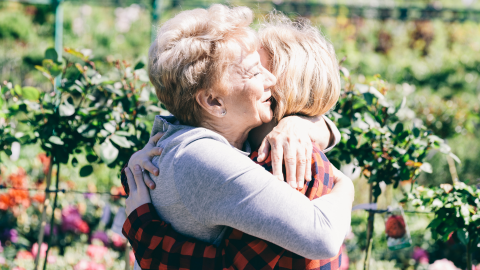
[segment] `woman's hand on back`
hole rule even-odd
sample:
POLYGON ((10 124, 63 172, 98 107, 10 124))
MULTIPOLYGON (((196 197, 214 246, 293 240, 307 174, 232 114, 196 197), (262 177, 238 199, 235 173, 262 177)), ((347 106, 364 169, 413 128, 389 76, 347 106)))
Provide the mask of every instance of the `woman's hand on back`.
MULTIPOLYGON (((151 173, 157 177, 159 173, 159 170, 152 162, 153 157, 161 154, 163 149, 159 147, 155 147, 158 141, 164 134, 159 132, 155 136, 151 137, 149 141, 142 150, 140 150, 133 154, 129 160, 128 167, 130 171, 134 171, 136 164, 141 168, 141 171, 145 170, 151 173)), ((145 183, 150 189, 155 189, 155 182, 152 181, 148 174, 143 174, 139 176, 145 183)))
POLYGON ((143 173, 139 165, 135 165, 134 167, 133 174, 129 167, 125 168, 125 172, 127 179, 130 191, 129 195, 125 202, 126 208, 126 213, 128 217, 131 212, 142 205, 147 203, 151 203, 150 195, 146 185, 145 185, 143 177, 143 173))
POLYGON ((284 181, 282 169, 282 161, 285 160, 286 173, 287 183, 293 188, 302 188, 306 179, 311 180, 312 143, 309 134, 311 122, 296 116, 290 116, 282 119, 278 124, 265 138, 260 146, 259 151, 258 161, 261 162, 265 160, 271 148, 272 172, 279 180, 284 181))

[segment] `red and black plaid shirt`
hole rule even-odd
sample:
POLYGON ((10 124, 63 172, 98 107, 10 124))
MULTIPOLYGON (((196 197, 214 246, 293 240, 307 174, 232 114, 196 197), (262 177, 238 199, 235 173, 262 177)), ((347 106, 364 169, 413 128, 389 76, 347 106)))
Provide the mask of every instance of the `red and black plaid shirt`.
MULTIPOLYGON (((132 212, 124 224, 122 232, 131 244, 139 266, 143 269, 237 269, 243 270, 252 269, 276 269, 280 270, 307 269, 329 270, 340 269, 341 261, 341 250, 335 257, 324 260, 310 260, 295 254, 267 241, 249 235, 235 229, 230 229, 222 244, 218 247, 190 237, 185 236, 177 232, 168 224, 161 220, 152 204, 148 203, 139 207, 132 212)), ((318 147, 314 145, 312 155, 312 175, 313 181, 308 182, 300 192, 312 200, 329 193, 333 187, 332 165, 318 147)), ((257 162, 257 153, 253 153, 251 157, 253 161, 262 166, 268 171, 272 170, 270 156, 266 161, 261 163, 257 162)), ((125 175, 122 170, 122 183, 128 194, 128 185, 125 175)))

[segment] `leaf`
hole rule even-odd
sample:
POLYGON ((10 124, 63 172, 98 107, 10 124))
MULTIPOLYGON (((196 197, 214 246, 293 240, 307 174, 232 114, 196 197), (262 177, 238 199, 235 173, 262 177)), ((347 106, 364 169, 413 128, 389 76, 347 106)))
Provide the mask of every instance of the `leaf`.
POLYGON ((457 163, 461 164, 461 160, 457 157, 459 156, 457 156, 451 152, 450 151, 449 156, 452 157, 457 163))
POLYGON ((424 162, 420 167, 421 170, 427 173, 432 173, 433 171, 431 164, 427 162, 424 162))
POLYGON ((111 133, 115 133, 116 129, 116 128, 112 123, 108 122, 107 122, 103 124, 104 129, 111 133))
POLYGON ((95 162, 97 160, 97 156, 90 154, 86 156, 87 161, 91 163, 95 162))
POLYGON ((412 131, 414 136, 418 138, 420 135, 420 130, 419 129, 415 127, 412 131))
POLYGON ((77 167, 78 166, 78 162, 77 158, 74 157, 71 162, 71 163, 73 167, 77 167))
POLYGON ((86 177, 92 174, 93 172, 93 167, 90 165, 85 165, 87 166, 83 166, 80 170, 80 176, 82 177, 86 177))
POLYGON ((48 59, 53 60, 51 61, 57 62, 58 60, 58 55, 55 49, 53 48, 48 48, 45 52, 45 58, 48 59))
POLYGON ((61 140, 62 139, 56 136, 51 136, 49 139, 50 142, 57 145, 64 145, 64 142, 61 140))
POLYGON ((469 241, 469 235, 468 231, 459 230, 458 232, 457 230, 457 235, 460 241, 465 245, 467 245, 469 241))
POLYGON ((34 87, 28 86, 22 88, 22 95, 25 99, 35 101, 33 100, 38 100, 40 97, 40 91, 34 87))
POLYGON ((67 117, 73 115, 75 112, 75 107, 71 104, 67 102, 64 102, 66 103, 60 105, 59 108, 59 112, 60 116, 65 117, 67 117))
POLYGON ((394 131, 395 134, 399 134, 399 133, 403 132, 404 128, 404 127, 403 123, 400 122, 398 123, 397 124, 394 131))
POLYGON ((19 85, 15 85, 14 88, 14 90, 16 94, 21 96, 23 92, 22 93, 22 89, 19 85))
POLYGON ((141 68, 145 67, 145 64, 141 61, 140 61, 135 65, 134 70, 143 69, 141 68))
POLYGON ((103 161, 107 164, 110 164, 115 161, 118 155, 119 151, 110 141, 110 140, 107 139, 101 144, 100 149, 100 156, 103 161))
POLYGON ((88 60, 88 56, 86 56, 79 51, 78 51, 74 49, 68 48, 66 48, 64 49, 66 53, 71 54, 71 55, 79 58, 84 61, 87 61, 88 60))
POLYGON ((125 137, 116 135, 117 134, 113 134, 111 138, 111 140, 117 144, 118 145, 124 148, 130 148, 130 144, 129 142, 125 137))

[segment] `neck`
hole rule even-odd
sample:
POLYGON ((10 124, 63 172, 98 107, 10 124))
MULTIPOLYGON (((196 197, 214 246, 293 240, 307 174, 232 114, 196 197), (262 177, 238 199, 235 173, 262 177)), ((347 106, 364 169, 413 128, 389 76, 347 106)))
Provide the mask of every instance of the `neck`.
POLYGON ((272 122, 262 124, 262 125, 251 130, 248 136, 249 141, 253 151, 254 151, 259 148, 264 138, 273 130, 276 125, 276 124, 275 120, 270 121, 272 122))
POLYGON ((235 125, 231 125, 223 123, 217 123, 213 121, 204 120, 204 121, 200 123, 200 126, 206 128, 215 132, 221 135, 226 138, 229 143, 236 148, 242 150, 244 144, 248 137, 249 132, 251 128, 241 130, 237 127, 235 125))

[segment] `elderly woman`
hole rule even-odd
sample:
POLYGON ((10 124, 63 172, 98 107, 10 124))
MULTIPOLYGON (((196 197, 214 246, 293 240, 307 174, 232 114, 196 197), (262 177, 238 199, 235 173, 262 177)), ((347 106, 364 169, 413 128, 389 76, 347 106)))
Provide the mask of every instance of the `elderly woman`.
POLYGON ((351 204, 353 200, 353 188, 351 182, 336 171, 337 181, 331 193, 311 201, 273 176, 247 157, 249 146, 245 142, 250 130, 272 120, 270 88, 275 85, 275 77, 261 65, 255 36, 248 27, 252 19, 251 11, 245 8, 228 9, 222 6, 213 6, 208 10, 184 11, 164 25, 150 51, 150 76, 159 98, 176 117, 179 121, 157 117, 152 133, 167 131, 157 144, 164 149, 162 154, 153 160, 163 172, 153 180, 159 185, 151 194, 153 205, 162 219, 172 224, 173 228, 182 234, 213 244, 219 244, 230 227, 271 242, 296 254, 312 259, 330 258, 337 254, 349 225, 351 204))

